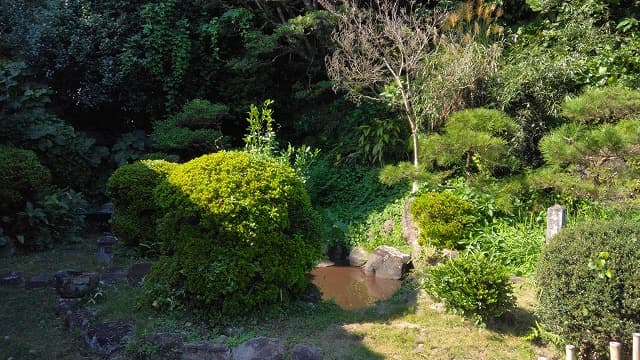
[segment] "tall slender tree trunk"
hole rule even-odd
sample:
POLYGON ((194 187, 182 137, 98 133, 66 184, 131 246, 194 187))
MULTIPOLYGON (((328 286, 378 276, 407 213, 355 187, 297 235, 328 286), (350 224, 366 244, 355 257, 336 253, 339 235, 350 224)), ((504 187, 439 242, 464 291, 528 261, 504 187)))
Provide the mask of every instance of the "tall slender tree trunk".
MULTIPOLYGON (((417 172, 419 167, 418 150, 418 138, 417 129, 412 129, 413 152, 413 160, 414 166, 416 169, 416 174, 417 172)), ((418 181, 415 177, 412 181, 412 188, 411 192, 415 194, 418 190, 418 181)))

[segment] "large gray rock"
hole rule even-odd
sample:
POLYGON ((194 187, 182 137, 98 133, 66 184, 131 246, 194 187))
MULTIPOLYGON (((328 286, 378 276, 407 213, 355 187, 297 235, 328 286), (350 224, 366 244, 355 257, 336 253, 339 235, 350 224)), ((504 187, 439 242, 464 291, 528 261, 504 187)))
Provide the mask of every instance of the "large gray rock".
POLYGON ((366 274, 370 275, 374 275, 379 278, 390 279, 399 279, 403 276, 411 255, 400 252, 398 249, 388 246, 380 246, 373 251, 363 269, 366 274))
POLYGON ((285 353, 285 346, 283 340, 273 338, 258 337, 250 340, 236 347, 232 352, 232 360, 280 360, 284 359, 285 353))
POLYGON ((109 322, 100 323, 88 326, 84 336, 85 341, 91 350, 93 352, 102 355, 110 355, 122 348, 131 336, 132 336, 134 328, 133 324, 123 321, 111 321, 109 322))
POLYGON ((354 247, 349 254, 348 258, 350 266, 359 267, 365 265, 368 259, 369 255, 369 254, 364 248, 360 247, 354 247))
POLYGON ((310 344, 298 344, 293 347, 292 353, 292 360, 322 360, 322 355, 320 349, 314 345, 310 344))
POLYGON ((226 344, 221 343, 199 342, 201 343, 187 344, 184 345, 182 359, 185 360, 227 360, 231 359, 231 348, 226 344))
POLYGON ((68 270, 63 270, 55 273, 55 286, 58 293, 62 298, 80 298, 88 294, 98 286, 99 280, 99 275, 95 272, 68 270))

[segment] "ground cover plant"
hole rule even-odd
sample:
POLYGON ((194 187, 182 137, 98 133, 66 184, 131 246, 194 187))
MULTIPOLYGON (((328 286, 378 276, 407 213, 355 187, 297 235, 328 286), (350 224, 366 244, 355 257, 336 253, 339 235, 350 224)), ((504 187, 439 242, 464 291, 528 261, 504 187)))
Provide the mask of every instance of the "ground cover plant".
MULTIPOLYGON (((154 347, 144 346, 144 335, 156 332, 177 332, 185 334, 188 342, 209 341, 220 341, 220 335, 227 335, 229 343, 236 345, 257 336, 279 337, 286 340, 288 349, 295 343, 310 342, 319 347, 325 359, 412 359, 425 356, 432 359, 479 357, 528 360, 542 354, 549 357, 560 355, 552 348, 542 347, 519 338, 533 325, 531 312, 535 303, 532 283, 514 284, 514 291, 518 299, 518 307, 509 320, 481 330, 460 316, 441 312, 429 298, 419 295, 416 284, 409 282, 391 299, 361 311, 345 311, 331 303, 305 300, 247 317, 227 317, 207 319, 192 311, 177 311, 170 314, 156 311, 148 307, 138 307, 136 300, 145 292, 143 287, 129 285, 124 278, 113 282, 103 282, 80 306, 97 309, 97 317, 91 321, 127 320, 136 322, 136 330, 128 345, 121 354, 112 358, 129 359, 153 354, 154 347)), ((2 337, 0 357, 22 359, 60 358, 71 359, 97 359, 101 357, 88 351, 78 328, 70 330, 64 326, 66 314, 56 315, 54 310, 57 297, 52 288, 32 289, 0 286, 0 292, 3 296, 0 330, 2 337)), ((0 264, 0 273, 19 271, 29 274, 51 273, 63 268, 79 268, 101 272, 111 267, 124 267, 146 260, 124 246, 116 246, 114 256, 114 263, 110 266, 101 265, 95 261, 95 238, 100 234, 88 233, 81 242, 63 245, 47 251, 5 259, 0 264)))

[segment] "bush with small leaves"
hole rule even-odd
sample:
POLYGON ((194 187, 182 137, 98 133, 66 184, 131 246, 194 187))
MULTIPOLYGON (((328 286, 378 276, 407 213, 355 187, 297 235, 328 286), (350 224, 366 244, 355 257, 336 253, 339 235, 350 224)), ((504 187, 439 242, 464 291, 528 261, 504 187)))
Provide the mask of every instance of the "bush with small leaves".
POLYGON ((143 160, 130 164, 123 165, 114 172, 108 180, 107 187, 114 205, 114 209, 112 217, 112 230, 125 244, 138 247, 144 253, 152 253, 157 250, 157 238, 155 234, 155 229, 158 212, 153 195, 154 188, 162 181, 177 164, 161 160, 143 160))
POLYGON ((420 230, 420 241, 422 244, 429 243, 436 247, 443 247, 454 249, 459 247, 458 241, 465 236, 471 231, 471 226, 476 222, 475 209, 472 203, 463 199, 456 195, 448 192, 436 193, 438 192, 430 192, 415 199, 411 205, 410 210, 420 230))
POLYGON ((515 300, 508 273, 505 267, 481 254, 472 254, 459 257, 430 269, 426 283, 426 289, 429 294, 445 301, 447 308, 453 312, 475 320, 477 324, 482 324, 490 320, 501 316, 515 306, 515 300))
POLYGON ((581 352, 587 359, 605 359, 609 341, 619 341, 629 346, 630 335, 640 328, 640 274, 638 270, 638 259, 640 259, 640 227, 636 221, 621 219, 583 221, 563 230, 543 250, 538 267, 536 279, 539 302, 537 314, 545 330, 561 336, 566 342, 582 347, 581 352))
POLYGON ((38 158, 33 151, 5 146, 0 146, 0 208, 3 216, 5 212, 23 208, 28 199, 33 199, 35 194, 42 192, 50 187, 51 177, 49 170, 39 162, 38 158))
POLYGON ((158 222, 157 233, 162 242, 163 255, 147 279, 146 300, 157 306, 179 303, 216 312, 228 314, 248 313, 266 305, 286 300, 301 292, 308 283, 305 273, 311 270, 320 256, 321 244, 319 239, 318 216, 312 208, 305 188, 293 169, 273 159, 238 151, 223 151, 200 157, 177 166, 155 190, 154 194, 162 216, 158 222))

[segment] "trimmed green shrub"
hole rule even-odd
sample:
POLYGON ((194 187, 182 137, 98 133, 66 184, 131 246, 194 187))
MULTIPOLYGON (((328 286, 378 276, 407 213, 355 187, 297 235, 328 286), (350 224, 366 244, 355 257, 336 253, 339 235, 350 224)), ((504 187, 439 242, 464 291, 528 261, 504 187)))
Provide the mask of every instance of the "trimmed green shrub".
POLYGON ((293 169, 275 160, 239 151, 223 152, 203 156, 176 167, 155 190, 155 198, 163 216, 158 223, 157 234, 163 242, 163 256, 148 277, 146 292, 147 299, 157 306, 179 303, 227 314, 248 313, 262 306, 286 300, 302 291, 308 283, 305 273, 313 268, 320 255, 321 244, 319 238, 318 219, 303 185, 293 169))
POLYGON ((156 221, 158 217, 158 212, 153 195, 154 188, 175 168, 177 164, 161 160, 144 160, 121 166, 112 174, 107 183, 107 189, 110 194, 114 207, 112 218, 112 231, 126 244, 130 246, 139 246, 144 253, 157 251, 157 238, 155 234, 156 221))
POLYGON ((515 306, 515 300, 507 269, 498 263, 480 254, 472 254, 459 257, 434 267, 429 270, 426 289, 429 294, 445 301, 447 308, 453 312, 474 320, 480 324, 501 316, 515 306))
POLYGON ((587 124, 614 123, 622 119, 636 117, 640 116, 640 91, 621 87, 606 87, 604 88, 592 88, 575 98, 565 101, 562 106, 562 115, 569 119, 582 123, 587 124))
POLYGON ((169 118, 154 123, 153 127, 153 131, 150 136, 155 149, 166 152, 178 154, 181 158, 190 159, 199 155, 219 150, 225 146, 225 138, 219 130, 215 129, 192 129, 185 127, 178 126, 175 118, 169 118))
POLYGON ((4 216, 5 212, 23 208, 27 200, 34 198, 35 195, 44 191, 50 187, 51 177, 49 170, 40 163, 36 155, 33 151, 0 145, 0 207, 4 216))
POLYGON ((150 136, 154 148, 161 151, 177 154, 182 158, 188 160, 200 155, 220 150, 226 146, 226 139, 220 130, 221 119, 230 111, 227 106, 220 104, 213 104, 206 100, 196 99, 187 103, 182 107, 181 111, 162 120, 154 122, 152 132, 150 136))
POLYGON ((420 243, 425 244, 429 243, 436 247, 444 247, 452 249, 459 248, 458 241, 469 234, 471 227, 476 221, 475 212, 475 208, 471 202, 465 200, 454 194, 446 192, 439 193, 435 192, 430 192, 415 199, 410 206, 410 210, 420 230, 420 243))
POLYGON ((560 232, 543 251, 539 264, 536 278, 539 302, 537 314, 545 330, 561 336, 566 342, 583 347, 581 352, 587 358, 598 358, 605 359, 609 341, 619 341, 628 346, 633 332, 640 328, 640 275, 638 269, 640 262, 640 227, 636 221, 619 219, 591 220, 578 223, 560 232), (588 354, 591 348, 595 354, 588 354))
POLYGON ((213 104, 206 100, 198 99, 194 99, 183 106, 181 111, 176 116, 176 125, 192 129, 211 128, 219 128, 221 120, 229 111, 229 107, 223 104, 213 104))

